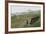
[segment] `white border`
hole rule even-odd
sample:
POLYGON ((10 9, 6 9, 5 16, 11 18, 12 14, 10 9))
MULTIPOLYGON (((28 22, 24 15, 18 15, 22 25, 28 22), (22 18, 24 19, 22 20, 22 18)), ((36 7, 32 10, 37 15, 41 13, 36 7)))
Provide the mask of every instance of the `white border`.
POLYGON ((38 5, 34 4, 25 4, 13 3, 8 3, 8 29, 9 33, 11 31, 19 31, 30 30, 39 30, 43 29, 43 16, 42 18, 43 14, 43 5, 40 5, 36 4, 38 5), (41 8, 41 27, 37 27, 27 28, 11 28, 11 14, 10 9, 10 5, 17 5, 28 6, 40 6, 41 8))

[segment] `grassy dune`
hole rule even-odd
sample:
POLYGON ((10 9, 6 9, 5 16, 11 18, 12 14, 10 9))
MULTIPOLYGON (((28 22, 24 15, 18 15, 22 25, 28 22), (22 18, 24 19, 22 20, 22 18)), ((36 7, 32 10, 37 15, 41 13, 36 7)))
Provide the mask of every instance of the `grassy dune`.
POLYGON ((26 20, 30 21, 32 17, 32 16, 36 16, 40 17, 40 12, 39 13, 37 12, 35 13, 31 12, 33 13, 29 12, 28 14, 20 15, 15 16, 11 16, 11 27, 14 28, 20 28, 31 27, 40 27, 40 18, 39 19, 35 19, 37 20, 32 24, 28 24, 27 25, 26 20))

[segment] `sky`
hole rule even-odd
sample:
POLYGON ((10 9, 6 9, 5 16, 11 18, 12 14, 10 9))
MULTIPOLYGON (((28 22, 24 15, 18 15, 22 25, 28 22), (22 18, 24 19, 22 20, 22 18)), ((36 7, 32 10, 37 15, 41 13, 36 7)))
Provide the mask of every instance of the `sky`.
POLYGON ((28 10, 35 11, 40 10, 41 7, 39 6, 25 6, 15 5, 11 5, 10 8, 10 10, 12 14, 16 14, 24 12, 28 12, 28 10))

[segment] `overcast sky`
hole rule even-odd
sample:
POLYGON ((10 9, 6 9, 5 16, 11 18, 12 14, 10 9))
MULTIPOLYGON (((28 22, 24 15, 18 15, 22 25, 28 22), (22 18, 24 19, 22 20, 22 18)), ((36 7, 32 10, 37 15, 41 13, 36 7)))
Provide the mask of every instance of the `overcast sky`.
POLYGON ((11 5, 10 8, 10 10, 12 14, 15 13, 15 14, 18 13, 25 12, 29 12, 26 10, 32 10, 33 11, 40 10, 40 6, 25 6, 15 5, 11 5))

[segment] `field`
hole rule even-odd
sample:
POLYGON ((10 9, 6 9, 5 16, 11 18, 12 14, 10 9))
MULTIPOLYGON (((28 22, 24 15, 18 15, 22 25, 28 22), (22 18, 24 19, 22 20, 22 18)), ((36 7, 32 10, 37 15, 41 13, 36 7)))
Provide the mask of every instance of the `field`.
POLYGON ((31 27, 40 27, 40 15, 40 11, 33 11, 35 12, 29 11, 28 13, 24 12, 26 13, 23 13, 23 15, 17 15, 11 16, 11 27, 14 28, 20 28, 31 27), (35 23, 34 21, 31 25, 30 23, 30 19, 31 21, 32 17, 39 17, 38 19, 36 18, 35 23), (27 19, 29 23, 27 25, 27 19))

